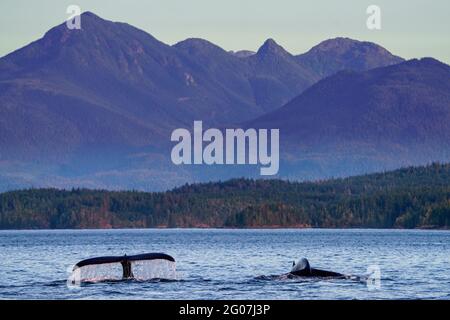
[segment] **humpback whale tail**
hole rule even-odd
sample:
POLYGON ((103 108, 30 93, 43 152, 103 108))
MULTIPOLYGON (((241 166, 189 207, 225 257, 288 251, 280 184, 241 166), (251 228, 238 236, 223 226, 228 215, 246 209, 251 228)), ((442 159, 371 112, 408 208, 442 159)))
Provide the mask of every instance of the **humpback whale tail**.
POLYGON ((87 281, 112 280, 120 280, 131 279, 148 280, 156 278, 171 278, 176 277, 175 264, 175 260, 172 256, 162 253, 147 253, 138 255, 126 256, 107 256, 92 258, 80 261, 73 268, 73 274, 77 274, 78 277, 87 281), (119 276, 119 267, 121 271, 119 276))
POLYGON ((345 275, 335 272, 318 269, 312 268, 311 267, 308 260, 306 258, 302 258, 295 264, 291 270, 290 274, 297 276, 308 277, 345 277, 345 275))

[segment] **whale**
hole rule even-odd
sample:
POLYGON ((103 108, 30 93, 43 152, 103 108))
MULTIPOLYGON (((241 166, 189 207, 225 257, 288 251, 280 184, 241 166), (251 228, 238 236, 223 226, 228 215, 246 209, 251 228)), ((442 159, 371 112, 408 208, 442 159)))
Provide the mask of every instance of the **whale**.
POLYGON ((288 276, 305 277, 310 277, 331 278, 346 278, 347 276, 343 274, 336 272, 319 269, 311 267, 309 261, 305 258, 301 258, 297 263, 293 262, 292 270, 288 273, 288 276))
POLYGON ((275 280, 298 279, 306 278, 319 279, 353 279, 357 280, 361 278, 355 276, 342 274, 342 273, 315 268, 312 268, 309 262, 306 258, 302 258, 297 262, 293 261, 290 272, 276 275, 264 275, 258 276, 254 279, 261 280, 275 280))

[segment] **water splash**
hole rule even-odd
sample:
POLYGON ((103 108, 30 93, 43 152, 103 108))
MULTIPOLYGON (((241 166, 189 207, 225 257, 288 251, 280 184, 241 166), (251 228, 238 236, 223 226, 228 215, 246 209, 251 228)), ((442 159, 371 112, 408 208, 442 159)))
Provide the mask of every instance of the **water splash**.
POLYGON ((176 270, 176 263, 172 261, 158 259, 156 260, 146 260, 136 261, 132 262, 132 268, 134 276, 134 279, 141 281, 146 281, 154 279, 180 280, 178 274, 176 270))

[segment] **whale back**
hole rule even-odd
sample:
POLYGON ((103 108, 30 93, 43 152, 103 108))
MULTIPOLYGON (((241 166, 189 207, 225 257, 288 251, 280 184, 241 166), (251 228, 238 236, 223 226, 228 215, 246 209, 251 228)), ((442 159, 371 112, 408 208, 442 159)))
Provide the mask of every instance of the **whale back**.
POLYGON ((291 271, 292 274, 299 275, 303 276, 311 274, 311 268, 309 262, 306 258, 302 258, 294 265, 291 271))

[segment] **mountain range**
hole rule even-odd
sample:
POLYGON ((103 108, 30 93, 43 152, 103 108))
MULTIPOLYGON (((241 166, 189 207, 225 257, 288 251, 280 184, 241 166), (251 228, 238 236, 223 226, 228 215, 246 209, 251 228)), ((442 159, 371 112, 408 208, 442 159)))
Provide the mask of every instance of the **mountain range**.
POLYGON ((268 128, 279 128, 285 154, 284 159, 290 159, 285 165, 291 167, 292 176, 312 174, 319 176, 327 171, 337 176, 377 171, 450 159, 450 66, 431 58, 424 58, 419 60, 415 59, 385 67, 372 69, 365 72, 343 71, 319 81, 284 106, 248 123, 247 127, 268 128), (313 167, 300 165, 315 162, 313 167))
POLYGON ((61 187, 80 186, 117 189, 131 188, 147 190, 164 189, 188 182, 218 179, 232 175, 253 175, 246 169, 176 167, 169 162, 170 134, 175 128, 192 126, 193 120, 203 120, 205 126, 227 127, 239 125, 280 128, 284 165, 279 175, 300 179, 306 179, 366 172, 373 170, 447 159, 450 105, 449 66, 432 59, 406 61, 376 44, 344 38, 328 39, 300 56, 289 53, 272 39, 268 39, 256 52, 247 51, 229 52, 206 40, 191 38, 172 45, 167 45, 145 32, 125 23, 111 22, 86 11, 81 17, 82 30, 69 30, 64 23, 51 29, 40 39, 0 59, 0 190, 31 186, 52 186, 61 187))

